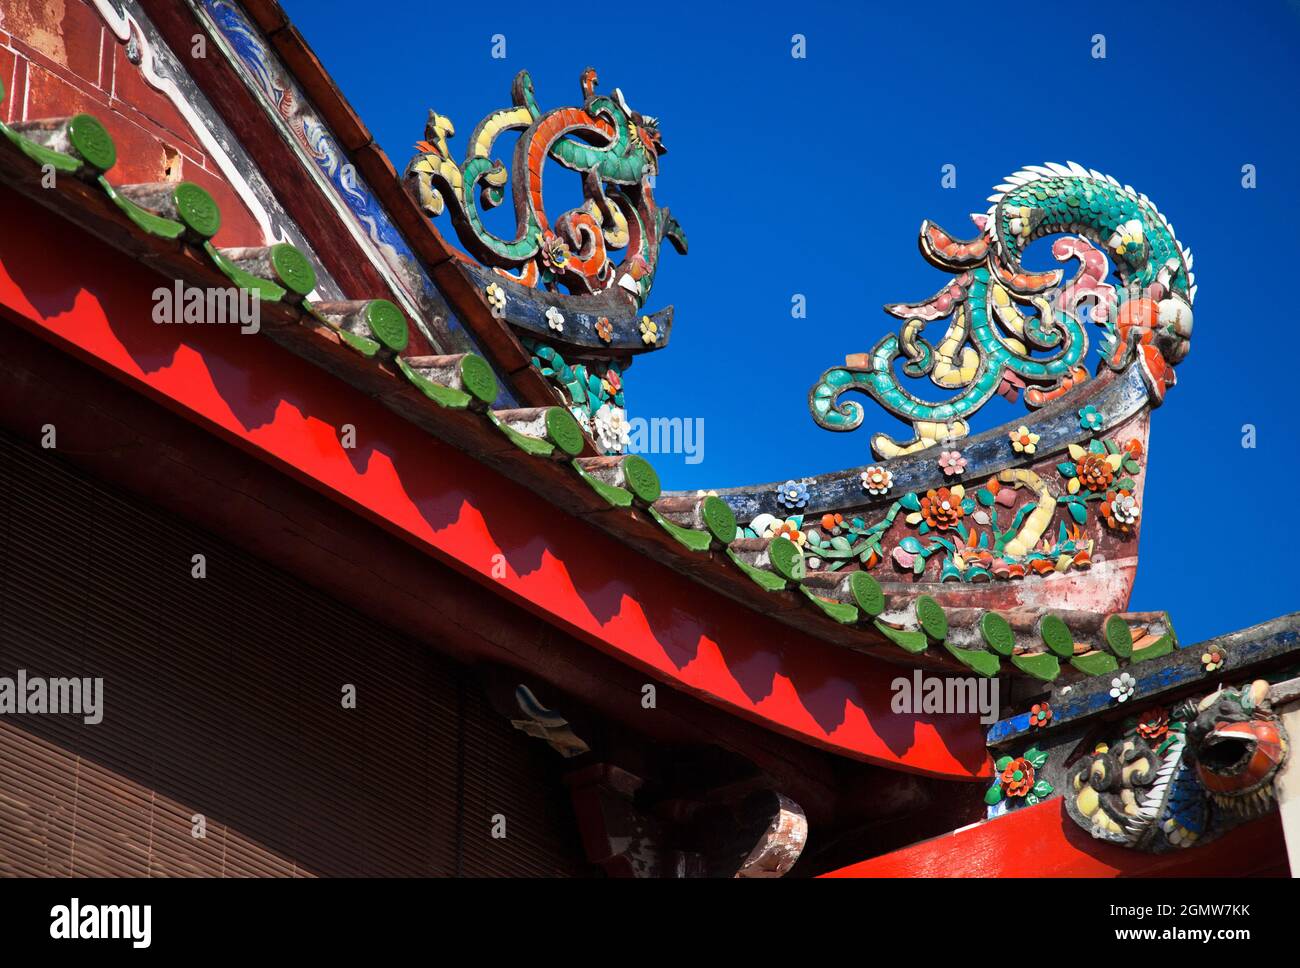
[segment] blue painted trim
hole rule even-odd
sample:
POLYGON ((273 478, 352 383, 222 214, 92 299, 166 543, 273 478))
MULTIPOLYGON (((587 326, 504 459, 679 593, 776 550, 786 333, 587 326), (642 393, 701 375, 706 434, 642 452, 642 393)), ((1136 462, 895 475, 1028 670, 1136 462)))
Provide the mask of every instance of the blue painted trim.
MULTIPOLYGON (((1247 675, 1250 666, 1293 653, 1300 659, 1300 611, 1233 633, 1183 647, 1164 657, 1147 662, 1129 663, 1112 675, 1088 679, 1054 687, 1049 700, 1052 711, 1051 724, 1033 732, 1049 732, 1094 715, 1122 707, 1109 695, 1110 679, 1122 672, 1128 672, 1136 681, 1135 692, 1122 706, 1127 709, 1141 708, 1158 695, 1201 682, 1209 693, 1221 683, 1236 683, 1247 675), (1200 657, 1211 648, 1221 648, 1227 660, 1222 669, 1206 673, 1200 657)), ((1031 730, 1026 712, 994 723, 985 737, 989 746, 1001 745, 1023 736, 1031 730)))

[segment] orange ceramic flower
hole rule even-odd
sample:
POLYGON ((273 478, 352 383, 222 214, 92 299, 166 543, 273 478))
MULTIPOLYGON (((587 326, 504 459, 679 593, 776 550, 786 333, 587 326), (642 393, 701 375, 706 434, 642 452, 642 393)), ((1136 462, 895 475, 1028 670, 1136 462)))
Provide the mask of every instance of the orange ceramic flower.
POLYGON ((1044 702, 1034 704, 1031 708, 1030 725, 1038 728, 1045 727, 1052 717, 1052 712, 1048 703, 1044 702))
POLYGON ((1110 484, 1114 476, 1113 469, 1104 455, 1090 453, 1079 462, 1077 466, 1078 476, 1083 487, 1094 492, 1104 491, 1110 484))
POLYGON ((1001 779, 1004 794, 1008 797, 1022 797, 1028 794, 1034 785, 1034 769, 1027 759, 1022 757, 1012 760, 1002 772, 1001 779))
POLYGON ((955 527, 964 515, 961 497, 952 493, 948 488, 942 487, 936 490, 929 490, 925 497, 921 499, 921 512, 927 524, 938 530, 949 530, 955 527))
POLYGON ((595 327, 595 331, 598 336, 603 342, 608 343, 612 340, 613 330, 611 321, 606 317, 598 317, 595 327))
POLYGON ((774 525, 770 533, 773 541, 785 536, 792 541, 798 546, 802 547, 806 540, 806 536, 803 531, 799 528, 791 521, 788 520, 774 525))
POLYGON ((1163 707, 1155 707, 1143 713, 1137 725, 1137 733, 1143 738, 1150 741, 1159 741, 1167 734, 1169 718, 1167 710, 1163 707))
POLYGON ((842 514, 834 513, 828 513, 823 515, 821 521, 822 529, 828 532, 833 532, 842 524, 843 520, 842 514))
POLYGON ((1126 454, 1132 458, 1137 459, 1141 457, 1143 453, 1143 446, 1140 440, 1135 438, 1131 438, 1123 445, 1123 449, 1126 454))

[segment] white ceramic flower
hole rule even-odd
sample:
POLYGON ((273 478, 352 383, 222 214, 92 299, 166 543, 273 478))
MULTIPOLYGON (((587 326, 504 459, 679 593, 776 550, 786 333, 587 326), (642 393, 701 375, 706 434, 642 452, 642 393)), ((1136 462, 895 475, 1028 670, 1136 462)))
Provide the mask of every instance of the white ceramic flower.
POLYGON ((548 308, 545 315, 550 329, 557 332, 562 332, 564 327, 564 315, 554 306, 548 308))
POLYGON ((485 294, 491 310, 494 316, 500 317, 504 312, 506 304, 506 295, 502 287, 495 283, 491 283, 485 289, 485 294))
POLYGON ((1125 524, 1134 524, 1140 515, 1140 507, 1135 497, 1131 494, 1120 493, 1111 502, 1111 513, 1116 520, 1125 524))
POLYGON ((605 404, 596 411, 594 420, 597 442, 601 449, 607 452, 622 453, 630 442, 630 426, 624 409, 605 404))
POLYGON ((1109 692, 1110 697, 1121 703, 1126 701, 1133 696, 1136 688, 1136 681, 1128 672, 1123 672, 1117 677, 1112 679, 1112 687, 1109 692))

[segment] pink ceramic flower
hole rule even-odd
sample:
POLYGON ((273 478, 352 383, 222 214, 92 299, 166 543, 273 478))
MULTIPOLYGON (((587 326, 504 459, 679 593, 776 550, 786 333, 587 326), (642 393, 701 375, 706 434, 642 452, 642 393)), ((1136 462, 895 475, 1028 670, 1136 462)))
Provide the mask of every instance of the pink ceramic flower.
POLYGON ((946 476, 956 476, 962 474, 966 470, 967 460, 956 450, 941 452, 938 463, 946 476))

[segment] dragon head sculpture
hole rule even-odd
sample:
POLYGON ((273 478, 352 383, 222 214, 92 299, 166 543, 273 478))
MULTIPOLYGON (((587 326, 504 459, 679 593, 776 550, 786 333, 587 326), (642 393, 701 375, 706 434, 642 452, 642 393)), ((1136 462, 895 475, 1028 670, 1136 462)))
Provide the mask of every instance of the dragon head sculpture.
POLYGON ((1100 744, 1070 771, 1065 801, 1068 815, 1096 838, 1156 852, 1186 847, 1211 838, 1272 808, 1274 800, 1273 780, 1286 759, 1289 739, 1268 703, 1269 683, 1258 679, 1242 688, 1223 688, 1201 699, 1180 703, 1170 712, 1152 709, 1132 723, 1118 741, 1100 744))
POLYGON ((1235 814, 1253 816, 1270 808, 1273 800, 1272 781, 1287 756, 1287 738, 1268 701, 1268 683, 1259 680, 1241 689, 1221 689, 1185 711, 1190 720, 1187 727, 1189 757, 1200 781, 1216 805, 1235 814))

